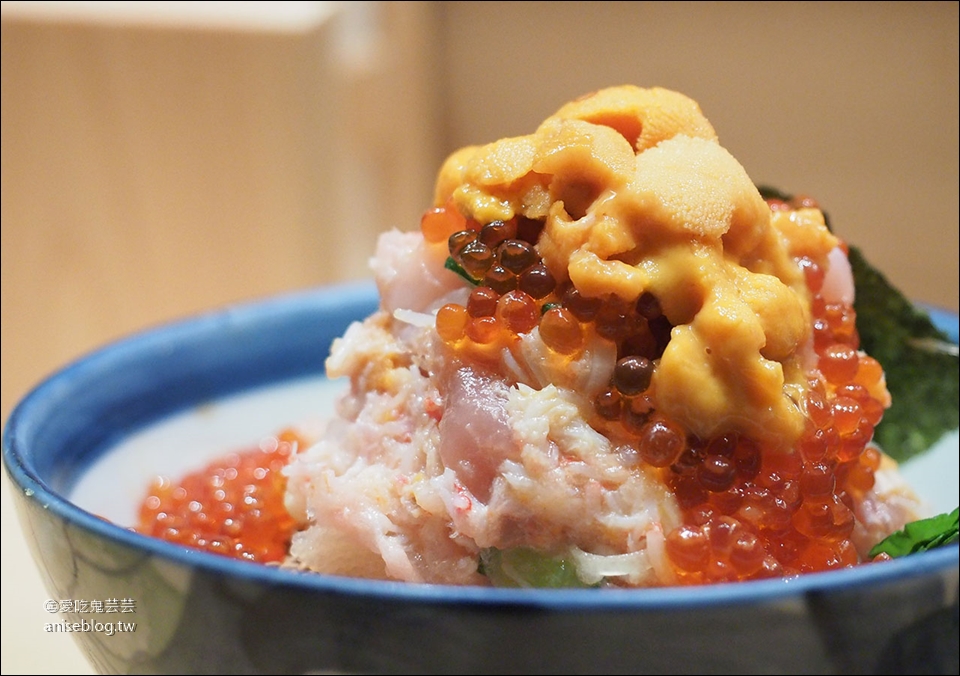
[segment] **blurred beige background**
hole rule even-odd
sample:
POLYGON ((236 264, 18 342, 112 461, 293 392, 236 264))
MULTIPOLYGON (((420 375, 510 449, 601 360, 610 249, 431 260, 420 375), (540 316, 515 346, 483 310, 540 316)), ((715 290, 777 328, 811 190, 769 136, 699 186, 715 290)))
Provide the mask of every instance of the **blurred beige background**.
MULTIPOLYGON (((2 2, 2 419, 26 391, 62 364, 108 341, 148 327, 222 305, 369 275, 365 265, 378 233, 388 228, 415 229, 441 159, 455 147, 528 132, 565 101, 600 87, 626 83, 674 88, 696 99, 728 148, 756 181, 817 196, 843 237, 859 246, 911 298, 958 310, 958 2, 686 3, 422 2, 116 3, 2 2)), ((3 480, 2 673, 91 673, 67 635, 43 633, 45 592, 25 550, 3 480)))

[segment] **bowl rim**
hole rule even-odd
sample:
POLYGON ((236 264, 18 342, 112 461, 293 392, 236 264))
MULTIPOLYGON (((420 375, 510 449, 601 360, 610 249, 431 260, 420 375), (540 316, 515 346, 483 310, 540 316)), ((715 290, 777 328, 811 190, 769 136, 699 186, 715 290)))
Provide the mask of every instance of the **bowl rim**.
MULTIPOLYGON (((960 547, 953 545, 885 562, 793 577, 695 586, 625 589, 519 589, 428 584, 337 576, 248 562, 185 547, 139 533, 97 517, 71 502, 66 495, 52 487, 39 473, 21 432, 31 418, 45 413, 49 398, 55 398, 66 382, 122 354, 128 357, 155 344, 157 340, 216 332, 226 317, 231 323, 252 326, 266 314, 293 315, 304 310, 348 305, 365 306, 377 301, 376 288, 369 279, 277 295, 257 300, 237 303, 135 332, 79 357, 43 379, 18 402, 3 427, 2 448, 4 467, 16 491, 71 525, 141 553, 153 556, 208 574, 224 576, 251 583, 315 592, 446 605, 461 604, 480 606, 510 605, 551 609, 657 611, 702 608, 725 604, 748 605, 781 601, 813 592, 846 591, 870 585, 887 585, 930 574, 945 574, 952 569, 954 577, 960 561, 960 547)), ((936 324, 957 342, 958 313, 920 302, 936 324)))

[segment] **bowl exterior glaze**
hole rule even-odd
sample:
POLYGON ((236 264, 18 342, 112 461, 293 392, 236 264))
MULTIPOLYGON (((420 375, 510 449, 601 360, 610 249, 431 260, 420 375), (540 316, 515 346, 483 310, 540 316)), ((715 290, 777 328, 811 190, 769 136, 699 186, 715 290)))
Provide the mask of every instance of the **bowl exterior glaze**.
MULTIPOLYGON (((99 673, 845 673, 958 673, 958 547, 954 546, 883 564, 797 578, 696 588, 639 590, 525 590, 457 588, 330 577, 247 563, 182 548, 130 532, 77 508, 64 497, 83 468, 118 440, 152 422, 218 397, 322 371, 331 341, 377 306, 375 287, 368 283, 327 288, 243 305, 153 330, 107 347, 71 365, 42 384, 15 409, 3 434, 3 456, 21 523, 50 595, 59 599, 133 599, 135 611, 95 619, 137 622, 136 632, 80 632, 73 635, 99 673)), ((957 316, 935 311, 932 316, 956 340, 957 316)), ((61 613, 66 622, 92 621, 91 614, 61 613)))

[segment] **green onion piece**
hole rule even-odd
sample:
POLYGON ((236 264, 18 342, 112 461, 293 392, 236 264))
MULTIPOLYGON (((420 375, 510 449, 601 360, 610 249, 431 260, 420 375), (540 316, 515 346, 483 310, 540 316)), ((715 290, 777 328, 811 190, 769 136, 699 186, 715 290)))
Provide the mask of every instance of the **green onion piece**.
POLYGON ((561 303, 545 303, 541 308, 541 316, 546 313, 550 310, 557 307, 561 307, 561 303))
POLYGON ((527 588, 556 588, 589 587, 577 577, 575 566, 572 561, 561 557, 553 557, 531 548, 518 547, 506 550, 491 548, 483 549, 480 555, 479 571, 490 579, 495 587, 527 588))

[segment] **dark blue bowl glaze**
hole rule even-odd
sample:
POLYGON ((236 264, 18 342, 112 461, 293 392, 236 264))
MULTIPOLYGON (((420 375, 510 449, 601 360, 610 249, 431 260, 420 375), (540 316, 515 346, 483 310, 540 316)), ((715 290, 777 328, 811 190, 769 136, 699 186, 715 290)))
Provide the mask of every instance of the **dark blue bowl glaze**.
MULTIPOLYGON (((136 633, 74 633, 92 664, 100 673, 700 673, 958 673, 958 547, 954 546, 885 563, 790 579, 688 588, 637 590, 518 590, 416 585, 302 573, 219 557, 139 535, 105 521, 73 505, 65 496, 84 468, 123 437, 171 414, 252 388, 321 373, 331 341, 378 305, 374 285, 362 283, 325 288, 238 306, 148 331, 108 346, 64 368, 34 389, 13 412, 3 433, 3 457, 24 531, 51 596, 58 599, 133 599, 135 612, 108 619, 138 622, 136 633)), ((958 316, 932 308, 933 320, 957 341, 958 316)), ((66 621, 92 620, 91 615, 66 614, 66 621)))

